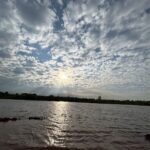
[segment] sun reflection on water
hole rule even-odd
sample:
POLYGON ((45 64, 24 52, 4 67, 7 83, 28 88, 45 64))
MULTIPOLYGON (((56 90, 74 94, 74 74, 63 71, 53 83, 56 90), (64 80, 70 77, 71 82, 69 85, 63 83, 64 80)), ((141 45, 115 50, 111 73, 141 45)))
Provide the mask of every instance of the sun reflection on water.
POLYGON ((52 115, 49 120, 49 127, 51 128, 49 136, 49 141, 50 145, 57 146, 65 146, 65 141, 64 143, 65 137, 65 133, 63 131, 67 130, 68 123, 67 121, 68 107, 68 103, 66 102, 57 102, 57 103, 55 102, 53 106, 53 111, 52 115))

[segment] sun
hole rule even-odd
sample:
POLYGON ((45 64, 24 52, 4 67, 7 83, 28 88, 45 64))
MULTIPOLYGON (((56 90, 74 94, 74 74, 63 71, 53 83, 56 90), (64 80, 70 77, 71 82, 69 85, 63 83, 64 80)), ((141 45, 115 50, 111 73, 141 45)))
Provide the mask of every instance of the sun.
POLYGON ((65 69, 64 68, 59 70, 58 70, 55 76, 55 83, 59 86, 61 87, 62 86, 72 85, 73 83, 73 73, 72 69, 67 69, 69 68, 65 69))
POLYGON ((67 74, 64 73, 66 72, 60 72, 58 76, 59 79, 63 81, 65 81, 69 80, 69 78, 67 74))

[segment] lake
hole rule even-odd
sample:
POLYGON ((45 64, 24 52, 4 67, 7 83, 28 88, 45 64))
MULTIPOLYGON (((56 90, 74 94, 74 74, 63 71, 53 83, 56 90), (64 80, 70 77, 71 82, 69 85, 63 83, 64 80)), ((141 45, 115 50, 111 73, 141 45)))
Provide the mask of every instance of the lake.
POLYGON ((0 118, 6 117, 11 118, 15 117, 19 119, 15 121, 0 122, 0 149, 5 150, 22 150, 26 149, 30 150, 35 149, 40 149, 41 150, 47 147, 52 148, 58 149, 62 147, 71 149, 75 148, 82 149, 109 150, 150 150, 150 142, 146 141, 144 137, 145 134, 150 134, 150 107, 146 106, 115 105, 107 104, 97 104, 62 102, 34 101, 14 100, 0 100, 0 118), (44 119, 38 120, 29 120, 29 117, 39 117, 44 119))

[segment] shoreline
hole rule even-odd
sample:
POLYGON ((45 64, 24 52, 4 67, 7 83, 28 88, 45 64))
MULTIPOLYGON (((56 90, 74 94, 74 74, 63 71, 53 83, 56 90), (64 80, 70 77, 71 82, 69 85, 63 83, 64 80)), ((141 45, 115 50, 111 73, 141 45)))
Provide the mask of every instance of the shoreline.
POLYGON ((53 100, 43 99, 31 99, 19 98, 21 99, 11 97, 7 98, 6 97, 4 98, 5 97, 0 97, 0 100, 11 100, 26 101, 39 101, 43 102, 41 101, 56 102, 69 102, 73 103, 71 102, 78 103, 83 103, 98 104, 110 104, 115 105, 113 104, 120 105, 125 105, 140 106, 150 106, 150 101, 136 101, 120 100, 107 100, 103 99, 99 101, 93 100, 91 101, 87 100, 87 101, 85 100, 81 101, 83 100, 78 101, 80 100, 74 101, 76 100, 61 100, 61 98, 57 99, 58 100, 54 99, 53 100))

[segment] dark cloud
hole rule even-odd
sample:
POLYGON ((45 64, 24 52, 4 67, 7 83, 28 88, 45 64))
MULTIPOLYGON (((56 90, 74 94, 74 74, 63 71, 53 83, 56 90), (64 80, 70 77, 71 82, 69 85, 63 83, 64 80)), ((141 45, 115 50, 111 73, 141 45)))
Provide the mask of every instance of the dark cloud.
POLYGON ((16 74, 23 74, 24 73, 24 69, 23 68, 19 68, 17 67, 12 71, 16 74))
POLYGON ((10 53, 5 50, 0 50, 0 58, 10 58, 11 57, 10 53))
POLYGON ((35 26, 39 26, 45 24, 49 23, 48 22, 48 16, 49 14, 48 7, 47 7, 42 3, 36 0, 31 0, 33 1, 27 0, 17 0, 16 3, 16 7, 18 11, 18 13, 25 22, 28 25, 35 26))
POLYGON ((1 48, 5 47, 5 48, 15 42, 16 36, 15 34, 7 32, 8 31, 0 31, 0 46, 1 48))
POLYGON ((144 11, 148 14, 150 14, 150 8, 148 8, 144 11))
POLYGON ((12 17, 11 10, 12 12, 11 7, 11 2, 7 0, 1 0, 0 3, 0 19, 1 21, 4 20, 10 19, 11 15, 12 17))

